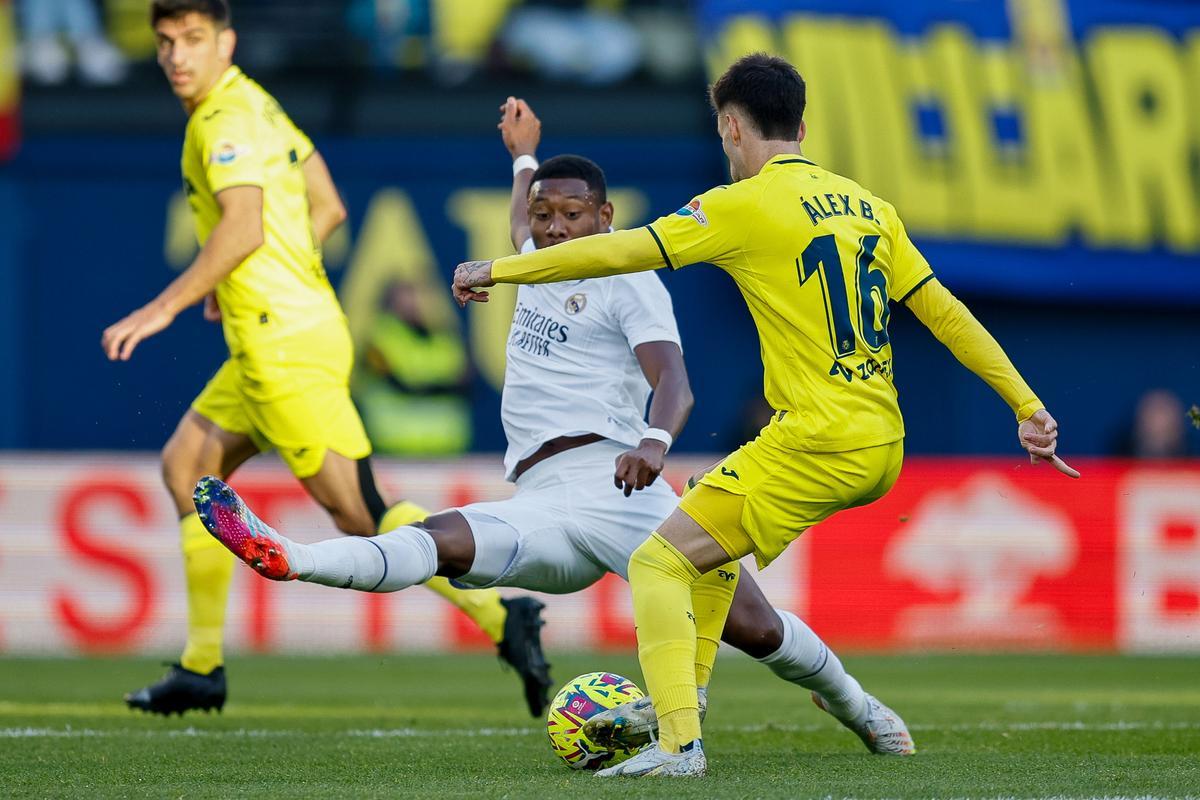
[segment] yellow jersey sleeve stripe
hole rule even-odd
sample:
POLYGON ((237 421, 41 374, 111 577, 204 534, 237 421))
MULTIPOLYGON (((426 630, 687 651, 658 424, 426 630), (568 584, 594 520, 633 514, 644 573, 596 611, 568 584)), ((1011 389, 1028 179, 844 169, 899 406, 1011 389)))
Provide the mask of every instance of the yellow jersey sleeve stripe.
POLYGON ((911 296, 920 288, 930 281, 934 279, 935 275, 931 272, 930 272, 903 295, 900 299, 900 303, 906 303, 911 296))
POLYGON ((658 247, 663 259, 665 265, 669 268, 673 270, 678 268, 672 263, 667 251, 657 233, 650 224, 645 226, 650 233, 658 247))

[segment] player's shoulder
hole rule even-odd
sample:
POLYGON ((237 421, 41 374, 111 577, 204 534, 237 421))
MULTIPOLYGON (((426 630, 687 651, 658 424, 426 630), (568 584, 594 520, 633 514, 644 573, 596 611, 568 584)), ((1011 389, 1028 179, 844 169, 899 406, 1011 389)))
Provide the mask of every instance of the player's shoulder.
POLYGON ((242 93, 227 92, 218 97, 213 98, 196 109, 189 120, 187 136, 203 140, 216 135, 222 135, 232 129, 243 130, 254 127, 258 114, 258 108, 252 98, 242 93))

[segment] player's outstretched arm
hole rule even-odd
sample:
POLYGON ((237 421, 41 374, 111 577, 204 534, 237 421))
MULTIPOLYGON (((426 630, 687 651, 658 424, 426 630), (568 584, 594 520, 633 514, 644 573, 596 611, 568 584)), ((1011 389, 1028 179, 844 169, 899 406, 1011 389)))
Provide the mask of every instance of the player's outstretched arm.
POLYGON ((514 248, 518 253, 530 236, 528 194, 534 172, 537 166, 536 151, 540 141, 541 123, 525 100, 509 96, 500 108, 501 120, 498 125, 503 141, 513 160, 513 182, 510 203, 510 236, 514 248))
POLYGON ((1069 477, 1077 478, 1080 474, 1056 455, 1058 425, 1017 371, 998 343, 961 302, 934 278, 923 284, 904 301, 918 318, 955 356, 960 362, 991 386, 1008 404, 1017 416, 1019 444, 1029 453, 1032 462, 1045 461, 1069 477))
POLYGON ((310 210, 310 216, 314 232, 320 242, 325 242, 332 233, 347 220, 347 211, 337 190, 329 170, 319 152, 313 151, 303 163, 303 173, 305 177, 310 210))
POLYGON ((128 360, 139 343, 170 325, 180 311, 198 302, 213 290, 217 284, 263 244, 262 189, 257 186, 234 186, 219 192, 216 197, 221 210, 221 218, 193 263, 181 274, 155 299, 107 328, 102 335, 102 347, 110 360, 128 360))
POLYGON ((500 283, 527 284, 546 283, 576 279, 611 276, 655 269, 665 266, 661 250, 647 227, 588 236, 560 243, 553 247, 526 254, 510 256, 492 261, 464 262, 457 267, 454 275, 453 294, 461 306, 472 300, 486 303, 487 293, 474 290, 500 283))
POLYGON ((635 449, 626 452, 617 458, 614 479, 616 487, 623 490, 626 496, 653 484, 665 467, 665 456, 670 445, 681 431, 694 405, 694 399, 680 347, 674 341, 654 341, 641 343, 633 349, 644 374, 653 391, 649 412, 647 434, 635 449))

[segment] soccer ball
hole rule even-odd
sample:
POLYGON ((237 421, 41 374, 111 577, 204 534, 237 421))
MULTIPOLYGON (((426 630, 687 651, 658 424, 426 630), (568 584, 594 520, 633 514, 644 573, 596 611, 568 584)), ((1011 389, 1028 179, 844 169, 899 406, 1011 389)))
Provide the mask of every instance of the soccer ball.
POLYGON ((548 735, 554 752, 573 769, 592 770, 623 761, 631 755, 631 751, 615 751, 598 748, 586 739, 582 732, 583 723, 595 714, 641 698, 645 695, 636 684, 619 675, 603 672, 595 672, 578 676, 566 684, 557 694, 551 703, 547 718, 548 735))

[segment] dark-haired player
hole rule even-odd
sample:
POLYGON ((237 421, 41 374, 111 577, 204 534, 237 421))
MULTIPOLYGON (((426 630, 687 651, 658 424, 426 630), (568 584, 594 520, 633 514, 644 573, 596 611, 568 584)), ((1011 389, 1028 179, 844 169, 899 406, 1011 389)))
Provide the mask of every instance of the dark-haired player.
MULTIPOLYGON (((365 537, 423 517, 426 511, 406 501, 388 508, 377 491, 368 458, 371 448, 347 388, 353 350, 346 321, 323 268, 321 244, 347 216, 322 157, 269 94, 231 63, 236 41, 226 0, 156 0, 150 5, 159 63, 189 116, 181 161, 184 183, 202 249, 193 263, 154 300, 104 330, 102 346, 110 359, 128 360, 139 342, 169 326, 180 311, 204 299, 206 317, 221 320, 230 356, 188 409, 162 453, 163 476, 179 514, 188 598, 188 640, 182 656, 161 681, 125 696, 129 706, 163 714, 222 707, 227 693, 222 654, 223 624, 234 560, 207 533, 193 511, 191 496, 196 480, 207 473, 227 476, 258 451, 274 448, 343 533, 365 537)), ((539 641, 541 604, 529 597, 502 601, 497 592, 465 592, 440 579, 429 586, 466 611, 500 647, 501 656, 520 673, 532 714, 541 714, 550 682, 539 641)))
MULTIPOLYGON (((459 265, 453 288, 460 303, 487 298, 475 289, 499 282, 533 284, 641 273, 647 270, 708 262, 728 271, 740 289, 760 332, 766 400, 777 412, 758 437, 729 456, 681 500, 679 507, 632 555, 629 568, 641 664, 660 724, 659 744, 598 775, 702 775, 706 772, 697 693, 697 635, 729 610, 712 603, 712 588, 737 575, 737 560, 751 553, 765 567, 805 530, 841 510, 870 503, 887 493, 900 472, 904 431, 892 378, 892 354, 887 327, 890 301, 903 302, 969 368, 995 388, 1016 414, 1019 442, 1034 461, 1046 461, 1070 477, 1079 475, 1056 456, 1057 425, 990 335, 937 280, 889 203, 803 157, 805 84, 793 66, 781 59, 757 53, 737 61, 711 88, 711 99, 733 183, 704 193, 679 210, 640 229, 581 239, 546 251, 459 265)), ((611 732, 588 725, 589 735, 611 732)))
MULTIPOLYGON (((509 336, 501 415, 509 446, 505 456, 506 477, 517 485, 513 498, 450 510, 368 540, 336 539, 309 546, 292 542, 266 526, 219 479, 203 478, 196 491, 196 506, 212 534, 264 576, 278 580, 298 579, 335 587, 381 592, 396 591, 443 574, 471 586, 511 586, 556 593, 581 591, 609 571, 625 577, 630 555, 674 508, 679 498, 659 478, 668 448, 690 414, 692 400, 669 295, 655 274, 642 274, 520 288, 509 336), (643 419, 650 390, 649 425, 643 419)), ((912 741, 901 720, 868 695, 814 633, 794 615, 773 609, 752 580, 719 584, 700 601, 717 608, 734 598, 730 616, 709 614, 719 625, 701 629, 693 670, 705 686, 721 639, 760 659, 781 677, 813 691, 819 704, 855 731, 874 752, 911 753, 912 741)), ((538 166, 534 156, 540 133, 539 122, 525 102, 510 98, 502 109, 501 133, 515 160, 510 227, 514 246, 523 251, 561 247, 564 242, 608 230, 613 216, 602 171, 593 162, 578 156, 556 156, 538 166)), ((620 725, 626 741, 647 741, 658 723, 648 702, 628 710, 620 725)))

